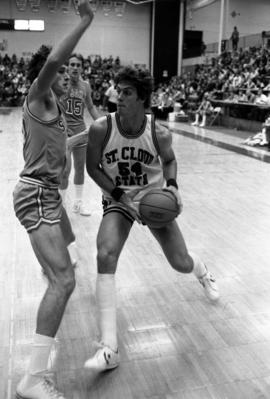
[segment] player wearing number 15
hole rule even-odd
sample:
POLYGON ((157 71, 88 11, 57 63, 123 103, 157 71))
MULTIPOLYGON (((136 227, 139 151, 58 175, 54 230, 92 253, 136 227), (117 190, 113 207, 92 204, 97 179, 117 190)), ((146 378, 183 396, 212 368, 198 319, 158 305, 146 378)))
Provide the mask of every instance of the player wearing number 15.
MULTIPOLYGON (((101 342, 95 355, 84 363, 86 368, 102 371, 114 368, 119 364, 116 321, 115 275, 118 259, 128 236, 134 221, 140 222, 140 216, 138 210, 138 204, 142 197, 153 188, 162 188, 165 184, 168 190, 172 192, 181 211, 182 205, 176 181, 177 171, 177 164, 172 146, 172 136, 169 130, 163 127, 155 121, 152 115, 145 113, 149 105, 152 88, 152 78, 148 72, 137 70, 131 67, 126 67, 119 71, 115 78, 118 94, 117 112, 110 114, 99 119, 90 127, 86 161, 87 172, 101 188, 103 193, 104 212, 97 238, 97 265, 98 269, 96 289, 96 294, 100 325, 101 342)), ((212 300, 217 300, 219 295, 217 287, 213 278, 200 258, 189 253, 177 222, 173 220, 161 228, 148 227, 160 245, 170 265, 177 271, 183 273, 189 273, 193 272, 204 288, 206 296, 212 300)))
MULTIPOLYGON (((71 136, 77 135, 86 130, 84 115, 85 106, 93 119, 95 120, 100 116, 96 108, 93 103, 91 95, 91 89, 89 83, 82 79, 81 75, 83 66, 83 59, 81 55, 76 54, 72 54, 69 59, 68 64, 68 70, 70 78, 70 86, 68 92, 61 98, 61 102, 64 107, 66 120, 68 127, 68 135, 71 136)), ((72 150, 74 165, 75 200, 73 206, 73 211, 85 216, 89 216, 91 214, 83 203, 83 191, 84 179, 85 159, 87 140, 87 133, 78 144, 74 146, 72 150)), ((69 159, 68 165, 63 176, 61 187, 61 192, 64 202, 68 185, 68 181, 71 168, 71 159, 69 159)))

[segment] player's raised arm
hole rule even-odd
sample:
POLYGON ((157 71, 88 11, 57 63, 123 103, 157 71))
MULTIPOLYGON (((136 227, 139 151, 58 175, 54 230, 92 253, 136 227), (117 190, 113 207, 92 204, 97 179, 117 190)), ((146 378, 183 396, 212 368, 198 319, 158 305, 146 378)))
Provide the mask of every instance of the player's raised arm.
POLYGON ((58 70, 67 59, 86 30, 90 25, 93 19, 93 12, 91 8, 88 0, 80 0, 78 7, 81 19, 80 21, 60 43, 53 48, 39 74, 35 84, 31 87, 30 91, 30 95, 33 94, 36 96, 42 96, 47 92, 54 80, 58 70))
POLYGON ((90 85, 88 82, 86 85, 86 94, 85 103, 89 113, 93 119, 94 120, 98 119, 100 116, 99 112, 98 112, 96 107, 93 102, 91 94, 91 90, 90 85))

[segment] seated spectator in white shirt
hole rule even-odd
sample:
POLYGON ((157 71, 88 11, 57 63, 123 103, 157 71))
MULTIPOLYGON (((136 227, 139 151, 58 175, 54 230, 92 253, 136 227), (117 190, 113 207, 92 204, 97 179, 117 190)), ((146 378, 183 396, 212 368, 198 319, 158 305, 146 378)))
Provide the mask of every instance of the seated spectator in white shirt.
POLYGON ((109 113, 115 112, 117 110, 118 94, 117 90, 116 90, 114 81, 112 80, 111 79, 110 84, 111 84, 109 88, 105 92, 103 105, 105 109, 107 109, 109 113))
POLYGON ((238 97, 238 101, 241 102, 248 102, 248 98, 245 91, 240 89, 239 92, 238 97))
POLYGON ((258 89, 258 92, 254 103, 257 105, 268 105, 268 102, 269 100, 266 94, 264 94, 262 89, 258 89))
POLYGON ((203 99, 200 105, 195 114, 195 121, 191 124, 194 126, 198 126, 202 127, 206 126, 206 121, 207 115, 210 115, 214 110, 214 109, 209 99, 209 93, 205 92, 207 93, 204 93, 203 99), (202 119, 201 124, 200 121, 200 116, 202 119))

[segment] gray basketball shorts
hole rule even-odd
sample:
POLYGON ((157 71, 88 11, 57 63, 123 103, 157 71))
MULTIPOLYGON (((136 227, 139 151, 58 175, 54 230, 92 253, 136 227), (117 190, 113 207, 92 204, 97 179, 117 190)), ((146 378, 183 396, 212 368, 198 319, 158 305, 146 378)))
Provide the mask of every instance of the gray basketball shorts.
POLYGON ((41 223, 53 224, 60 223, 63 209, 61 196, 57 188, 53 189, 40 185, 28 183, 20 181, 16 185, 13 194, 13 201, 15 213, 20 222, 25 228, 29 232, 34 229, 38 228, 41 223))

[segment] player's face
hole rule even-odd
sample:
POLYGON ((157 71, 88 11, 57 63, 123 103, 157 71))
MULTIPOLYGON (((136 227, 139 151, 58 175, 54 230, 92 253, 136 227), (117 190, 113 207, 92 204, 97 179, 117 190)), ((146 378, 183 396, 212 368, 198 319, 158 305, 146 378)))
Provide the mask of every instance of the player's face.
POLYGON ((122 82, 117 85, 118 98, 117 109, 119 114, 125 115, 133 113, 137 113, 136 112, 139 106, 140 108, 143 103, 143 99, 142 101, 138 96, 137 89, 129 83, 122 82))
POLYGON ((75 80, 78 79, 82 71, 82 64, 81 60, 76 57, 73 57, 69 59, 68 70, 70 77, 75 80))
POLYGON ((68 91, 69 85, 69 80, 70 80, 67 68, 64 64, 63 66, 60 67, 57 72, 57 75, 52 85, 52 87, 55 93, 59 96, 64 94, 68 91))

